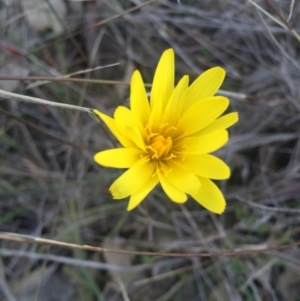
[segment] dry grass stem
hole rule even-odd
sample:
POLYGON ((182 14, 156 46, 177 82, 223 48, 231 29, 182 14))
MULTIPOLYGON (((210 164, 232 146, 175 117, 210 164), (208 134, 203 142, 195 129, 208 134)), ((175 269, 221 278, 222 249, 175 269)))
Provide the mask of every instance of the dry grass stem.
POLYGON ((300 163, 300 84, 299 44, 300 38, 299 1, 251 0, 240 1, 230 0, 177 1, 165 0, 68 1, 60 0, 0 0, 0 254, 2 261, 0 268, 0 301, 31 300, 47 301, 96 300, 102 301, 143 300, 179 301, 183 300, 222 301, 284 300, 297 301, 300 294, 300 221, 300 191, 299 187, 300 163), (179 82, 183 75, 189 75, 189 85, 204 71, 217 65, 226 70, 225 80, 218 94, 230 98, 230 106, 225 113, 239 112, 239 122, 229 129, 229 142, 215 154, 228 164, 232 174, 227 181, 214 181, 225 196, 227 207, 223 215, 211 215, 198 204, 189 200, 182 207, 169 201, 159 185, 148 195, 143 206, 127 213, 127 200, 113 200, 108 187, 124 171, 99 167, 93 159, 97 152, 120 146, 100 120, 91 112, 94 108, 112 117, 118 106, 129 107, 131 74, 140 69, 149 97, 155 68, 161 54, 172 46, 176 57, 175 84, 179 82))

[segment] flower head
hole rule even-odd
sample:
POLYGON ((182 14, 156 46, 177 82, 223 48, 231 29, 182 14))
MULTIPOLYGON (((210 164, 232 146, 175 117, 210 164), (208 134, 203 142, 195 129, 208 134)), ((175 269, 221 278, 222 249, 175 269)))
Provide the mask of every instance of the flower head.
POLYGON ((129 168, 111 185, 110 190, 114 199, 130 198, 127 210, 131 210, 140 204, 140 203, 159 182, 170 199, 177 203, 185 203, 188 194, 209 211, 220 214, 224 211, 226 203, 220 190, 210 179, 222 180, 230 177, 230 169, 222 160, 210 154, 223 146, 228 140, 227 128, 237 122, 239 115, 235 112, 219 117, 228 108, 229 100, 224 96, 214 96, 220 87, 225 77, 225 71, 219 67, 212 68, 203 73, 189 86, 189 79, 187 75, 183 76, 175 88, 174 85, 174 53, 172 49, 168 49, 162 54, 155 73, 149 101, 140 72, 136 70, 132 76, 130 90, 130 110, 122 105, 117 108, 112 118, 97 110, 92 110, 108 127, 121 144, 122 148, 107 150, 97 153, 94 158, 97 163, 103 166, 118 168, 129 168))

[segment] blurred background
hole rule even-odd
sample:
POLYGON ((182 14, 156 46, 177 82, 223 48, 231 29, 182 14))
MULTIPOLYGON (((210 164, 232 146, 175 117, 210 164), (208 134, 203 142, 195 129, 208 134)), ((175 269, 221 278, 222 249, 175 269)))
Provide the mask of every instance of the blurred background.
MULTIPOLYGON (((183 74, 189 74, 192 80, 209 67, 220 66, 228 71, 221 95, 228 95, 231 101, 230 111, 239 111, 240 121, 230 129, 231 141, 217 154, 231 166, 232 176, 228 181, 218 182, 227 199, 227 210, 220 216, 209 213, 191 199, 182 206, 171 203, 158 186, 142 205, 130 213, 126 212, 127 202, 113 200, 107 188, 122 171, 102 168, 93 161, 93 154, 113 146, 97 122, 86 113, 37 104, 24 103, 0 97, 0 231, 17 233, 67 242, 127 250, 183 253, 252 250, 292 243, 300 240, 300 60, 300 2, 291 0, 239 0, 161 0, 157 1, 127 0, 77 1, 65 0, 1 0, 0 5, 0 77, 16 76, 24 79, 0 80, 0 89, 53 101, 98 109, 110 115, 118 105, 128 106, 129 82, 133 71, 139 68, 146 83, 151 83, 157 61, 165 49, 173 47, 176 55, 176 82, 183 74), (27 76, 61 77, 75 73, 75 78, 118 81, 126 84, 32 81, 27 76)), ((257 255, 212 258, 170 258, 99 253, 0 240, 0 300, 16 301, 125 300, 138 301, 199 300, 208 301, 241 300, 300 301, 300 248, 296 247, 257 255)))

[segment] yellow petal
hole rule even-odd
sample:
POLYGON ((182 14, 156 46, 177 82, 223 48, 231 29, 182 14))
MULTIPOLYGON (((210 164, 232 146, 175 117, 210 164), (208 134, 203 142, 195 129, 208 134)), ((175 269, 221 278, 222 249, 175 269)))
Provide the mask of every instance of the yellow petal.
POLYGON ((188 86, 189 81, 189 77, 186 75, 187 76, 183 76, 175 88, 173 93, 168 102, 165 109, 162 124, 168 123, 170 127, 170 125, 174 125, 180 116, 186 97, 186 93, 188 86))
POLYGON ((165 174, 166 179, 174 186, 180 190, 188 194, 195 193, 198 189, 201 184, 200 183, 198 178, 194 173, 186 171, 174 162, 168 164, 168 165, 171 169, 170 171, 165 174))
POLYGON ((154 111, 159 114, 163 111, 167 102, 171 96, 174 88, 174 75, 175 71, 174 60, 174 53, 173 49, 167 49, 162 55, 158 63, 155 73, 152 85, 150 100, 151 111, 154 111))
POLYGON ((193 194, 192 197, 199 203, 208 210, 214 213, 220 214, 224 212, 226 204, 226 202, 222 193, 219 189, 213 182, 206 178, 200 178, 201 185, 199 189, 196 194, 193 194))
POLYGON ((196 174, 198 176, 219 180, 224 179, 228 179, 230 176, 230 168, 220 159, 212 155, 206 154, 200 155, 188 155, 181 161, 177 161, 181 168, 196 174))
POLYGON ((158 177, 159 176, 156 176, 152 177, 137 191, 131 195, 127 209, 127 211, 130 211, 139 205, 145 198, 154 188, 158 183, 159 182, 158 177))
POLYGON ((185 113, 180 119, 176 128, 181 132, 180 136, 188 136, 197 132, 204 128, 214 121, 217 118, 225 111, 229 104, 229 100, 225 97, 221 96, 214 96, 216 97, 208 98, 204 99, 197 102, 185 112, 185 113))
POLYGON ((121 199, 129 196, 136 192, 149 180, 153 173, 155 168, 155 164, 147 159, 143 158, 138 161, 129 169, 125 172, 111 185, 110 190, 112 194, 114 199, 121 199))
POLYGON ((174 202, 178 203, 182 203, 186 202, 187 198, 187 196, 184 192, 177 188, 169 182, 169 181, 159 170, 158 172, 159 180, 163 189, 170 199, 174 202))
POLYGON ((225 130, 218 130, 206 135, 200 135, 187 138, 182 140, 182 144, 184 145, 184 149, 181 152, 184 154, 201 154, 210 153, 215 151, 220 148, 227 143, 228 139, 228 132, 225 130))
POLYGON ((95 109, 94 108, 92 112, 102 120, 106 125, 112 133, 124 147, 133 147, 136 145, 133 143, 123 135, 122 134, 118 129, 117 127, 114 119, 106 115, 95 109))
POLYGON ((208 126, 203 129, 198 133, 197 134, 201 135, 205 135, 217 130, 222 129, 226 129, 234 124, 238 121, 238 114, 237 112, 233 112, 228 114, 227 114, 219 118, 214 121, 208 126))
POLYGON ((148 122, 150 114, 150 107, 143 80, 139 71, 136 70, 133 74, 131 79, 130 92, 130 107, 133 115, 144 125, 148 122))
POLYGON ((114 149, 102 151, 98 153, 94 156, 94 160, 99 164, 106 167, 121 168, 128 168, 135 164, 141 157, 141 156, 143 152, 140 150, 136 148, 116 148, 118 149, 114 149))
POLYGON ((209 69, 200 75, 192 84, 189 88, 187 94, 185 105, 183 111, 185 111, 195 103, 200 100, 214 96, 219 89, 223 82, 226 74, 225 70, 219 67, 215 67, 210 69, 209 69))
POLYGON ((116 124, 118 129, 126 138, 130 140, 139 148, 143 150, 145 150, 145 144, 144 139, 146 136, 144 129, 140 123, 134 117, 129 109, 125 107, 119 106, 116 110, 114 114, 116 124))

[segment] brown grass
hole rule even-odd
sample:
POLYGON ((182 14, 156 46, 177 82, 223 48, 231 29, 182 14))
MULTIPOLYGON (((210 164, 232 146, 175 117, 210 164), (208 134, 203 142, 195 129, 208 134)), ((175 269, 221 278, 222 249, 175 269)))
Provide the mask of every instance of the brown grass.
MULTIPOLYGON (((189 74, 192 80, 206 68, 219 65, 226 69, 227 76, 221 92, 231 98, 231 110, 239 112, 240 122, 231 129, 231 141, 219 154, 232 168, 231 180, 219 182, 228 202, 226 212, 220 216, 210 214, 190 199, 184 207, 172 204, 158 187, 139 208, 130 213, 126 212, 126 201, 113 201, 108 191, 109 184, 117 177, 118 171, 102 168, 93 162, 94 152, 111 147, 112 143, 96 122, 87 113, 40 104, 20 102, 0 95, 0 231, 78 244, 133 251, 184 253, 248 251, 292 243, 300 240, 300 180, 299 132, 300 128, 300 65, 299 61, 300 5, 297 1, 256 1, 258 8, 250 1, 219 0, 187 1, 152 1, 146 5, 144 1, 65 1, 62 7, 60 1, 38 0, 33 9, 27 8, 21 0, 0 0, 0 90, 65 104, 99 109, 110 115, 118 105, 128 105, 128 84, 133 69, 140 69, 147 83, 151 82, 156 62, 164 49, 173 47, 176 54, 177 81, 183 74, 189 74), (41 24, 32 24, 32 16, 37 16, 47 4, 49 24, 41 28, 41 24), (62 78, 65 74, 85 81, 66 81, 44 82, 51 77, 62 78), (126 85, 86 82, 90 79, 122 82, 126 85), (39 82, 28 77, 42 77, 39 82)), ((6 240, 0 240, 0 300, 63 300, 127 300, 135 301, 160 300, 219 300, 282 300, 297 301, 300 295, 299 247, 243 257, 174 258, 127 254, 107 256, 96 252, 6 240)))

